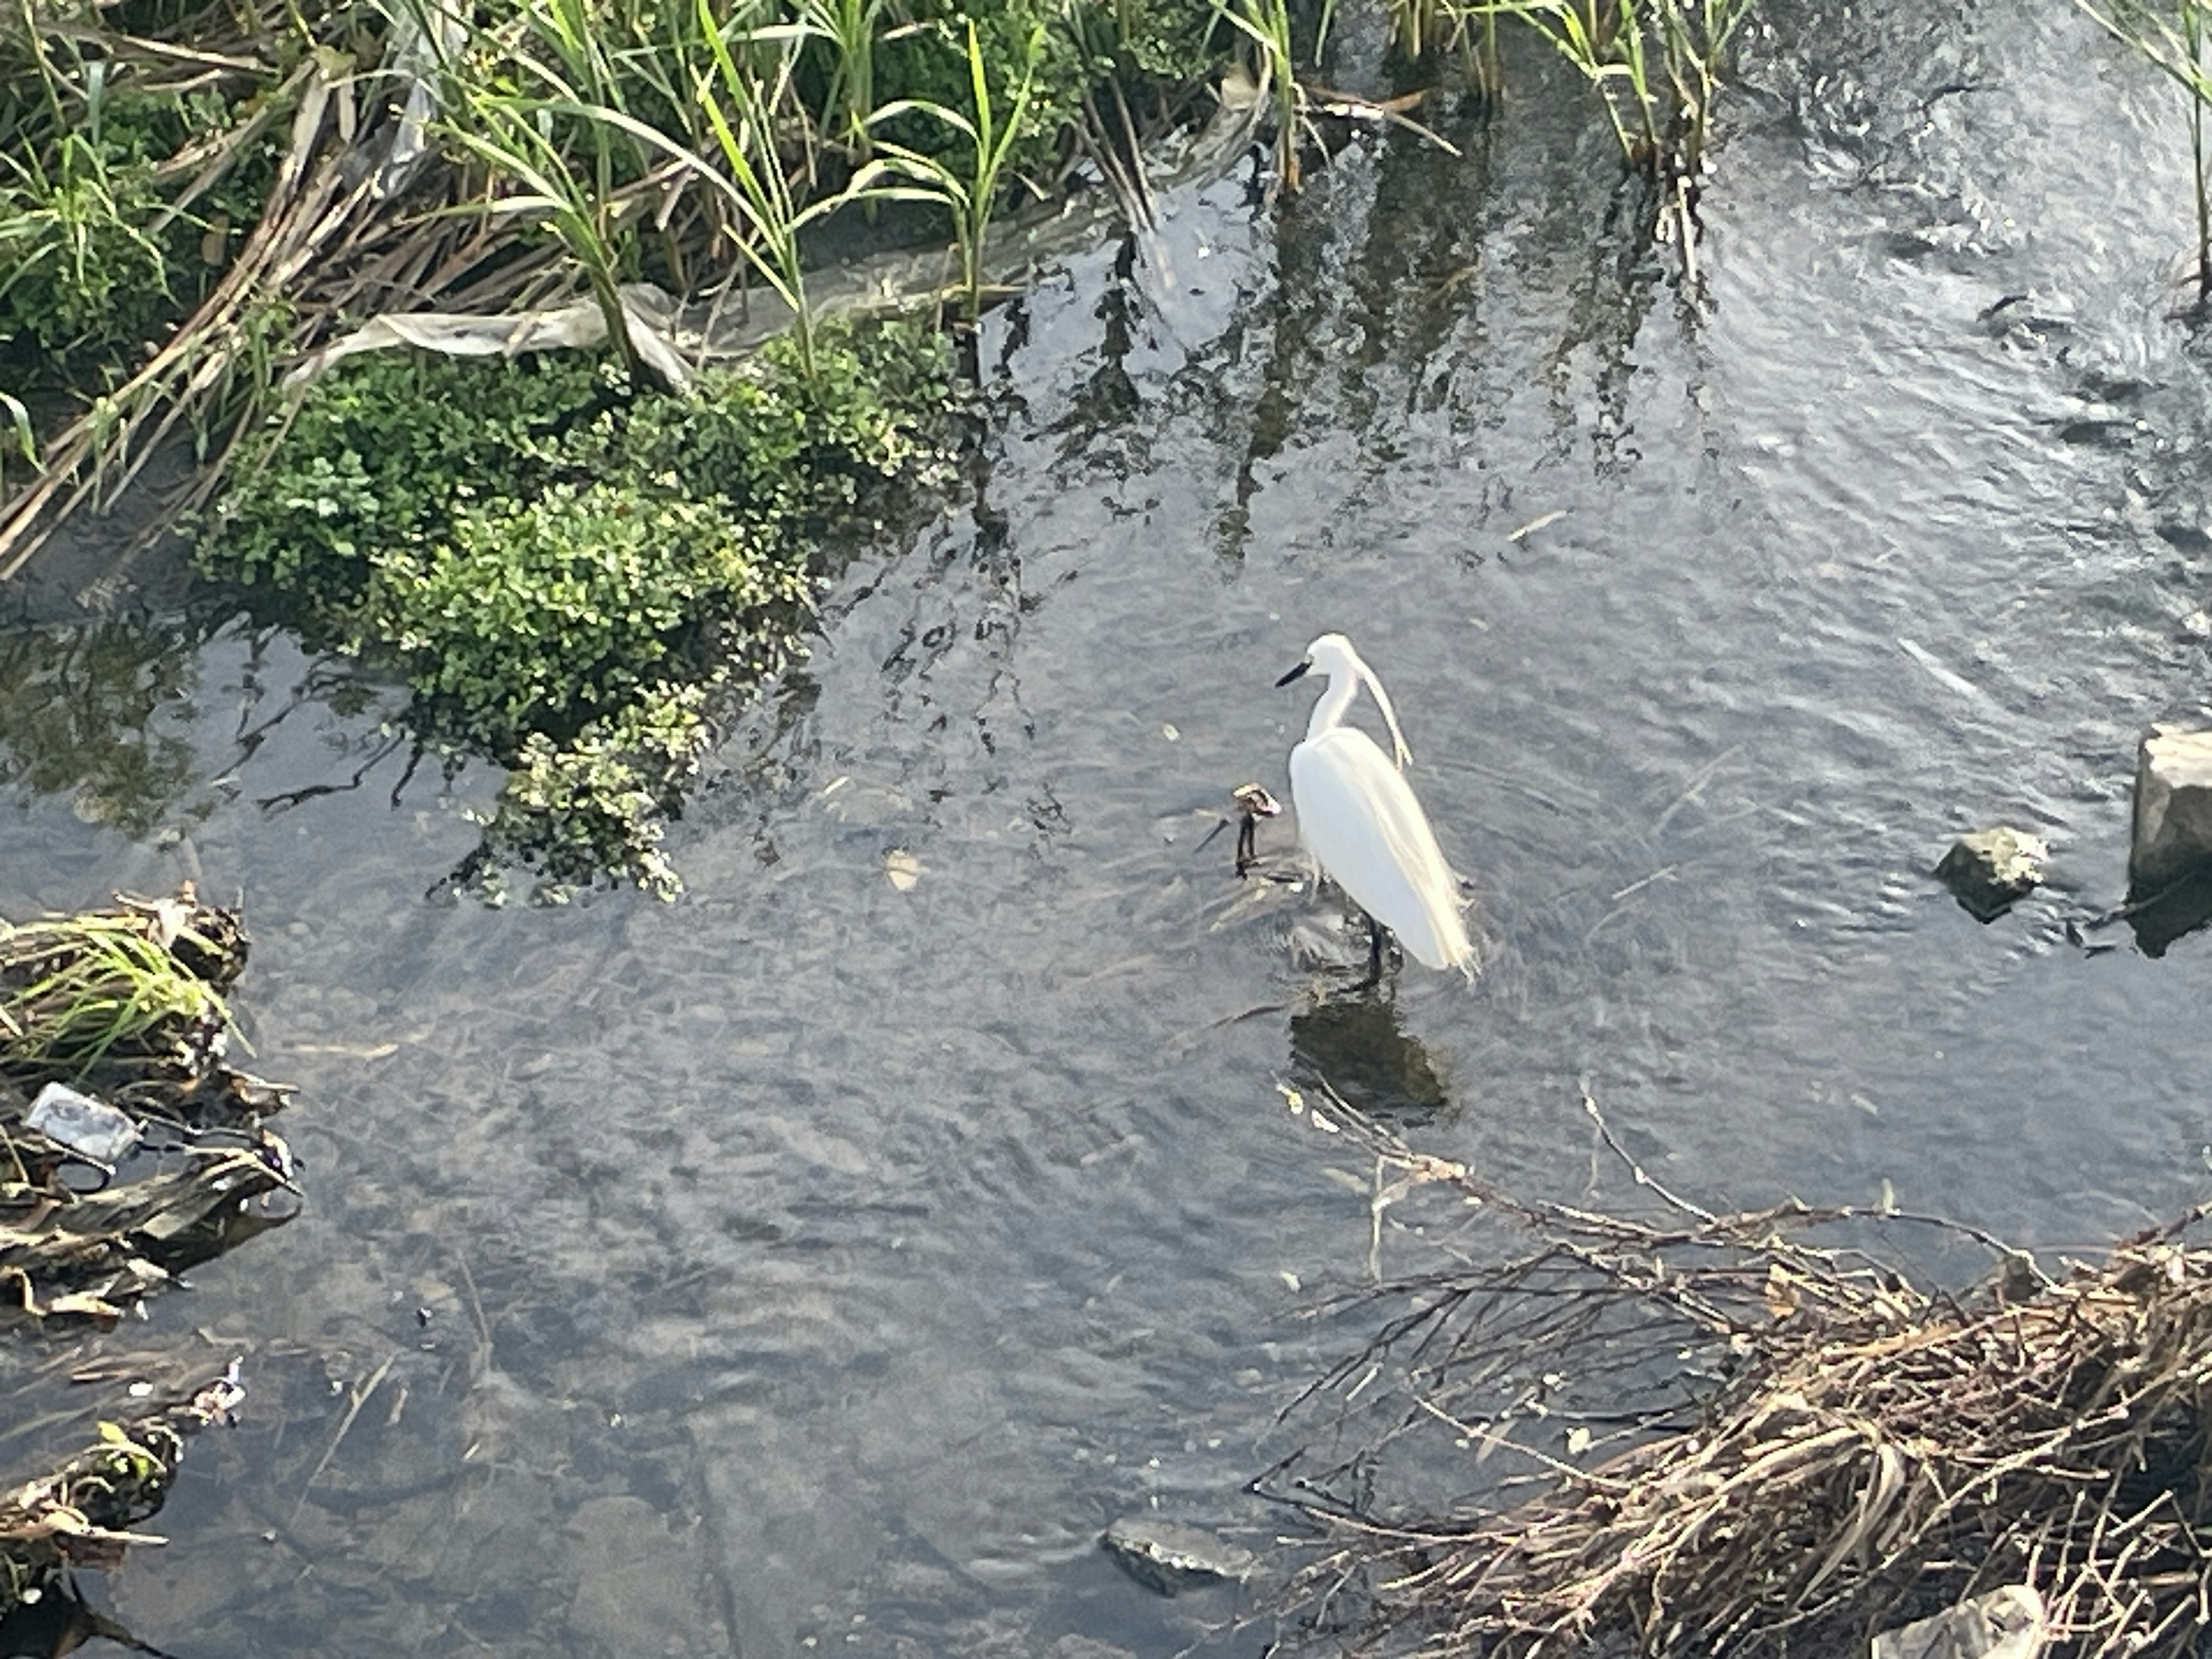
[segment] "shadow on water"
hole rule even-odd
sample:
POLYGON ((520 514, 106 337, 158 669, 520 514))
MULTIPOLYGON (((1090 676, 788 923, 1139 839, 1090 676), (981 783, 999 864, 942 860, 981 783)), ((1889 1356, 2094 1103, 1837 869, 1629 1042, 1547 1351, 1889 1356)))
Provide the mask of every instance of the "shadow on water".
POLYGON ((2212 873, 2201 872, 2184 878, 2152 894, 2136 897, 2131 894, 2126 919, 2140 951, 2148 958, 2160 958, 2179 940, 2212 923, 2212 873))
POLYGON ((2095 1242, 2178 1208, 2199 1186, 2204 939, 2087 955, 2065 929, 2119 899, 2136 738, 2212 672, 2201 458, 2212 421, 2163 283, 2187 235, 2179 115, 2075 15, 2024 0, 1961 15, 1900 5, 1762 14, 1705 200, 1704 305, 1685 307, 1577 88, 1522 78, 1499 122, 1446 121, 1465 159, 1366 134, 1272 216, 1233 177, 1171 200, 1159 231, 1078 259, 983 330, 994 412, 975 495, 903 546, 854 564, 824 599, 817 652, 739 719, 670 841, 690 892, 673 907, 610 892, 538 910, 420 901, 472 846, 495 775, 409 768, 378 690, 268 634, 144 625, 5 637, 0 915, 204 880, 246 893, 258 949, 241 994, 261 1064, 305 1088, 286 1127, 313 1199, 285 1231, 199 1269, 143 1335, 246 1357, 243 1425, 196 1450, 162 1523, 173 1543, 106 1586, 130 1626, 172 1650, 274 1656, 629 1651, 1057 1656, 1258 1652, 1235 1595, 1152 1599, 1096 1547, 1115 1516, 1157 1513, 1263 1545, 1273 1519, 1240 1494, 1275 1455, 1275 1413, 1363 1333, 1297 1316, 1314 1290, 1424 1265, 1274 1086, 1322 1079, 1504 1187, 1580 1194, 1590 1178, 1583 1082, 1655 1176, 1710 1202, 1897 1198, 2038 1243, 2095 1242), (1322 997, 1292 941, 1342 909, 1333 896, 1237 880, 1216 827, 1237 783, 1275 788, 1306 706, 1269 684, 1317 632, 1348 631, 1391 687, 1447 857, 1474 873, 1504 957, 1474 989, 1409 965, 1382 996, 1322 997), (1982 927, 1925 873, 1955 833, 1997 820, 2047 838, 2065 885, 1982 927))
POLYGON ((1290 1018, 1291 1078, 1308 1089, 1327 1085, 1366 1114, 1404 1129, 1428 1127, 1452 1109, 1452 1099, 1435 1060, 1420 1040, 1407 1034, 1394 1000, 1386 994, 1362 992, 1323 1000, 1290 1018))

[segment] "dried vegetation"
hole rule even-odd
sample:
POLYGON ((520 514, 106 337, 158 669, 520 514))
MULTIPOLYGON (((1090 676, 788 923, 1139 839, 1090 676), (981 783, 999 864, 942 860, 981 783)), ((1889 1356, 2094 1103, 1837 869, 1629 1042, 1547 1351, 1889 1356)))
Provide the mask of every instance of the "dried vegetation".
MULTIPOLYGON (((244 969, 248 941, 237 912, 201 903, 189 885, 168 899, 118 899, 115 908, 0 927, 0 1306, 21 1326, 110 1328, 145 1296, 173 1284, 179 1273, 289 1217, 296 1195, 289 1151, 261 1121, 283 1105, 288 1091, 233 1068, 226 1057, 239 1038, 225 996, 244 969)), ((125 1423, 102 1422, 98 1443, 0 1498, 0 1613, 42 1596, 76 1567, 112 1567, 130 1545, 155 1540, 133 1529, 164 1501, 189 1436, 227 1417, 243 1395, 234 1362, 227 1373, 125 1423)))
POLYGON ((103 1422, 98 1443, 67 1459, 55 1469, 0 1497, 0 1613, 38 1598, 76 1568, 109 1569, 118 1565, 130 1547, 165 1541, 135 1528, 161 1508, 174 1480, 188 1439, 210 1425, 225 1423, 242 1396, 234 1366, 179 1401, 120 1424, 103 1422))
POLYGON ((1297 1407, 1310 1442, 1261 1483, 1318 1528, 1296 1588, 1305 1634, 1354 1654, 1549 1656, 1590 1651, 1678 1656, 1865 1653, 1869 1637, 2002 1585, 2033 1586, 2059 1650, 2088 1656, 2194 1653, 2212 1621, 2212 1495, 2206 1480, 2212 1354, 2212 1251, 2191 1241, 2206 1209, 2055 1272, 1960 1224, 1887 1212, 1802 1206, 1717 1215, 1668 1194, 1629 1159, 1586 1101, 1606 1156, 1662 1205, 1645 1218, 1510 1198, 1459 1166, 1423 1156, 1339 1102, 1316 1109, 1313 1121, 1372 1156, 1379 1233, 1389 1206, 1443 1194, 1474 1218, 1448 1249, 1468 1264, 1372 1291, 1403 1309, 1297 1407), (1908 1237, 1920 1259, 1966 1247, 1988 1270, 1973 1287, 1953 1293, 1887 1259, 1908 1237))

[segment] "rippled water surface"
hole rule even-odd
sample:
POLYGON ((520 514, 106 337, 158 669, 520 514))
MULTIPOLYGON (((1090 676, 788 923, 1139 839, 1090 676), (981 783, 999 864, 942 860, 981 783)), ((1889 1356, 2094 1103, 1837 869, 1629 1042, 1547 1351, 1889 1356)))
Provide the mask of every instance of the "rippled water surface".
MULTIPOLYGON (((200 1444, 161 1524, 174 1540, 103 1587, 120 1618, 172 1654, 1170 1654, 1238 1609, 1230 1593, 1157 1601, 1096 1550, 1106 1520, 1146 1508, 1260 1542, 1273 1518, 1239 1489, 1285 1447, 1273 1414, 1359 1331, 1300 1316, 1314 1290, 1365 1269, 1365 1179, 1282 1107, 1277 1081, 1322 1075, 1510 1185, 1579 1192, 1590 1166, 1578 1081, 1668 1181, 1717 1201, 1872 1199, 1882 1188, 2034 1243, 2095 1243, 2203 1194, 2209 943, 2085 956, 2063 932, 2121 898, 2135 741, 2204 693, 2207 404, 2170 281, 2191 236, 2179 109, 2058 3, 1772 6, 1724 114, 1694 304, 1613 217, 1608 137, 1534 74, 1500 119, 1446 121, 1465 158, 1369 138, 1276 210, 1254 205, 1243 173, 1174 200, 1159 237, 1079 259, 991 326, 982 352, 1000 416, 981 493, 836 586, 815 656, 734 731, 672 843, 689 894, 494 910, 422 897, 468 849, 495 776, 412 777, 381 730, 390 696, 243 629, 0 636, 13 805, 0 823, 0 914, 71 908, 191 876, 246 900, 258 945, 244 992, 264 1072, 304 1085, 289 1126, 313 1194, 303 1218, 201 1272, 135 1335, 185 1355, 244 1353, 253 1392, 241 1427, 200 1444), (1240 781, 1274 785, 1312 699, 1271 683, 1328 629, 1350 632, 1395 692, 1447 851, 1476 876, 1494 963, 1474 988, 1410 967, 1383 999, 1317 1004, 1307 953, 1344 927, 1333 902, 1230 874, 1230 836, 1201 846, 1240 781), (1984 928, 1925 877, 1951 834, 2001 820, 2052 840, 2058 886, 1984 928)), ((53 1382, 4 1446, 26 1459, 95 1408, 53 1382)), ((1257 1631, 1206 1638, 1206 1651, 1255 1652, 1257 1631)))

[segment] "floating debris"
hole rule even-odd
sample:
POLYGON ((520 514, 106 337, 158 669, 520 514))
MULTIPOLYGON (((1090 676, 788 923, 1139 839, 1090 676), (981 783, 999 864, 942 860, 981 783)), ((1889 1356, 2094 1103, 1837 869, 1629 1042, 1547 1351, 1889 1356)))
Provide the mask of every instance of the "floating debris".
POLYGON ((1934 1616, 1874 1637, 1870 1659, 2036 1659, 2050 1639, 2040 1598, 2032 1586, 2013 1583, 1974 1597, 1934 1616))
MULTIPOLYGON (((224 1059, 238 1036, 225 995, 243 971, 249 943, 237 912, 201 905, 189 883, 170 899, 118 898, 115 909, 0 927, 0 1312, 44 1323, 73 1319, 110 1328, 149 1292, 296 1212, 298 1196, 289 1150, 262 1121, 284 1105, 290 1091, 233 1069, 224 1059)), ((65 1603, 72 1569, 113 1567, 131 1546, 162 1541, 135 1528, 162 1505, 190 1436, 228 1419, 245 1394, 235 1359, 223 1374, 125 1422, 101 1422, 100 1443, 0 1497, 0 1615, 33 1602, 65 1603)), ((121 1628, 79 1607, 63 1626, 112 1637, 121 1628)), ((163 1393, 140 1376, 125 1390, 134 1402, 163 1393)), ((78 1367, 80 1380, 130 1376, 106 1367, 78 1367)))
POLYGON ((110 1325, 136 1301, 185 1269, 286 1218, 297 1206, 289 1151, 262 1120, 282 1107, 289 1091, 234 1070, 225 1062, 236 1030, 224 994, 243 971, 249 942, 236 912, 201 905, 190 884, 169 899, 119 898, 115 909, 0 927, 0 1307, 40 1321, 76 1316, 110 1325))
POLYGON ((56 1469, 0 1497, 0 1614, 40 1598, 72 1569, 112 1569, 131 1547, 166 1541, 134 1529, 160 1509, 175 1477, 187 1440, 210 1425, 228 1423, 245 1393, 235 1360, 222 1375, 197 1389, 186 1400, 123 1423, 102 1422, 99 1443, 70 1457, 56 1469))
POLYGON ((50 1141, 94 1163, 112 1166, 141 1140, 138 1125, 127 1114, 60 1083, 48 1083, 39 1093, 24 1121, 25 1127, 46 1136, 50 1141))

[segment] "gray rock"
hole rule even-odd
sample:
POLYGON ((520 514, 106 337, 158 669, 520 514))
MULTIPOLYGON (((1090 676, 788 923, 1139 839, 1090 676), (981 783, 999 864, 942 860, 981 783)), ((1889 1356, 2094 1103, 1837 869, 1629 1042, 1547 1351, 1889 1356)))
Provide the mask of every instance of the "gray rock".
POLYGON ((1962 906, 1984 921, 1993 919, 2039 884, 2049 849, 2041 839, 2010 828, 2000 827, 1960 836, 1933 872, 1950 887, 1962 906))
POLYGON ((2046 1648, 2050 1637, 2041 1598, 2031 1586, 2008 1585, 1966 1601, 1942 1613, 1874 1637, 1870 1659, 2033 1659, 2046 1648))
POLYGON ((2131 885, 2137 890, 2156 890, 2201 866, 2212 865, 2212 732, 2160 724, 2142 741, 2139 750, 2130 870, 2131 885))
POLYGON ((1129 1575, 1162 1595, 1173 1596, 1187 1589, 1228 1582, 1242 1582, 1255 1570, 1258 1559, 1249 1551, 1221 1540, 1197 1528, 1139 1515, 1115 1521, 1102 1535, 1101 1545, 1129 1575))

